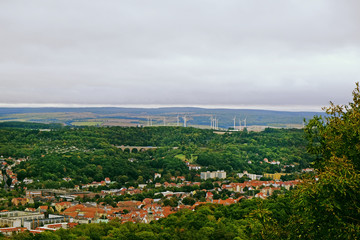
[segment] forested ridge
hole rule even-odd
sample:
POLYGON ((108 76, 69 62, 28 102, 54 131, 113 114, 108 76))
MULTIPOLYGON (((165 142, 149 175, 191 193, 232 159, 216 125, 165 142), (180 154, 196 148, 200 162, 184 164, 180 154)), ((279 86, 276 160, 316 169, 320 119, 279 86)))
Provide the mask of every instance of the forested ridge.
POLYGON ((145 180, 152 179, 155 172, 169 173, 174 176, 179 175, 186 175, 189 180, 194 178, 194 174, 187 167, 184 160, 190 161, 194 164, 198 164, 208 170, 225 170, 229 174, 246 171, 258 174, 280 172, 286 164, 295 164, 292 168, 285 169, 289 172, 295 172, 309 166, 314 159, 305 149, 307 144, 302 130, 296 129, 267 129, 262 132, 233 132, 219 135, 210 130, 203 130, 194 128, 172 127, 155 127, 143 128, 131 127, 127 128, 119 127, 95 127, 73 128, 67 127, 48 131, 21 129, 0 129, 0 152, 5 157, 29 157, 28 161, 22 163, 15 167, 19 180, 32 177, 40 181, 35 187, 57 188, 61 186, 62 177, 71 177, 73 181, 65 186, 103 180, 106 176, 121 182, 121 179, 136 180, 141 176, 145 180), (143 151, 123 151, 115 146, 155 146, 159 148, 143 151), (264 164, 265 158, 282 162, 278 165, 264 164))

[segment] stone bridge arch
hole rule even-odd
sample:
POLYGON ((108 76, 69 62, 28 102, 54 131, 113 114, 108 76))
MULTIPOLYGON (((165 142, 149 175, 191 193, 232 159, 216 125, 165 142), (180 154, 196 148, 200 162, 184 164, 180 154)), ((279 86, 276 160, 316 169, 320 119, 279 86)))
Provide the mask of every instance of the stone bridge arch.
POLYGON ((121 145, 123 146, 115 146, 120 149, 124 152, 124 151, 128 151, 133 154, 135 149, 138 153, 139 152, 145 151, 153 149, 157 149, 159 147, 145 146, 127 146, 121 145))

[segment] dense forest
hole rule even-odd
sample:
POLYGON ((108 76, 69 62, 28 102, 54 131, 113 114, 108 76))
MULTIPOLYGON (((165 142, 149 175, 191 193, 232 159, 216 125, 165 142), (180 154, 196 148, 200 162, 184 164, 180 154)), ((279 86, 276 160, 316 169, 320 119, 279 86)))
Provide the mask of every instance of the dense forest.
POLYGON ((185 161, 197 164, 208 170, 225 170, 229 175, 244 171, 259 174, 281 172, 295 172, 309 166, 314 159, 305 149, 307 144, 303 130, 295 129, 267 129, 262 132, 250 132, 244 131, 216 134, 212 130, 178 127, 82 127, 74 128, 64 127, 44 131, 37 129, 6 128, 0 129, 0 154, 4 157, 23 158, 28 157, 28 161, 23 162, 14 168, 20 182, 25 178, 39 179, 29 187, 42 188, 55 188, 103 180, 106 176, 119 183, 138 180, 140 176, 145 181, 153 178, 155 172, 177 176, 184 175, 190 180, 194 180, 195 173, 189 170, 185 161), (151 146, 159 148, 141 151, 125 149, 125 152, 115 146, 151 146), (270 161, 278 161, 282 164, 267 164, 262 161, 266 158, 270 161), (61 182, 64 177, 73 178, 71 182, 61 182), (283 167, 290 164, 294 166, 285 169, 283 167))

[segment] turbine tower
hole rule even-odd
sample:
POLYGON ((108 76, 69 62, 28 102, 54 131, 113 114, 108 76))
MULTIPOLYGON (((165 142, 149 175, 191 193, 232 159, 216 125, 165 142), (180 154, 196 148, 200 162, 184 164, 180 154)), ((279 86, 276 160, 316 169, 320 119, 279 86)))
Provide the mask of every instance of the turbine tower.
POLYGON ((187 116, 185 114, 183 118, 184 122, 184 127, 187 127, 187 116))
POLYGON ((234 128, 233 128, 235 131, 236 127, 236 115, 233 119, 234 123, 234 128))
POLYGON ((212 129, 216 130, 217 128, 217 120, 216 116, 212 117, 214 116, 211 116, 211 129, 212 129))

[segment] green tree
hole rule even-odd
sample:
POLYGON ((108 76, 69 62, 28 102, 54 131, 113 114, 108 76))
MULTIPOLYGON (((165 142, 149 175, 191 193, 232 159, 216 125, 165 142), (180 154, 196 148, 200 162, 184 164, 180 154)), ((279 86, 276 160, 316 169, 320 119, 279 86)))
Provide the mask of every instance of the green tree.
POLYGON ((294 208, 291 224, 289 224, 289 232, 294 238, 311 239, 357 239, 360 234, 360 174, 359 176, 360 160, 360 93, 359 84, 357 83, 353 95, 353 101, 349 105, 343 106, 331 104, 331 107, 325 108, 327 115, 325 119, 318 117, 311 120, 306 127, 305 131, 310 142, 309 151, 317 155, 317 159, 315 166, 318 172, 318 182, 314 178, 306 180, 304 184, 293 192, 292 201, 294 208))

